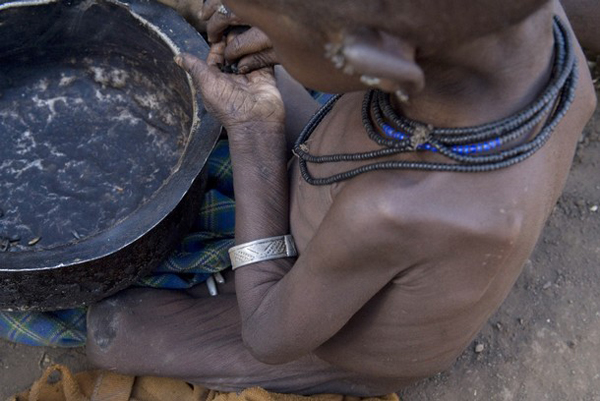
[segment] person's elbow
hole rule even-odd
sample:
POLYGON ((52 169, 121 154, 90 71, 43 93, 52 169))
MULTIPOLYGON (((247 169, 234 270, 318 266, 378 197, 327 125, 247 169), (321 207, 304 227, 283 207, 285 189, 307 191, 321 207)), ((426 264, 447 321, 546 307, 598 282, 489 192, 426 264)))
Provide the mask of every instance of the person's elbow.
POLYGON ((249 329, 243 329, 242 334, 243 342, 246 348, 255 359, 263 363, 271 365, 281 365, 298 359, 310 351, 299 349, 296 342, 295 346, 293 341, 288 341, 274 333, 266 334, 258 334, 255 330, 249 329))

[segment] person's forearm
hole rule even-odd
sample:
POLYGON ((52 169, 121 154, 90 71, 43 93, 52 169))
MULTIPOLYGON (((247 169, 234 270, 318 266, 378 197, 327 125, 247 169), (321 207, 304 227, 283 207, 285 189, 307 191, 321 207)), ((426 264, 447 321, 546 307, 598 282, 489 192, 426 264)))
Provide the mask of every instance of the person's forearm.
MULTIPOLYGON (((236 243, 240 244, 260 239, 289 234, 288 195, 288 181, 285 145, 283 138, 283 127, 270 127, 258 124, 253 128, 245 128, 243 132, 237 131, 229 132, 234 181, 234 189, 236 201, 236 243)), ((277 259, 244 266, 236 270, 235 277, 237 295, 245 341, 253 354, 259 344, 270 338, 259 327, 269 327, 276 332, 278 327, 277 306, 265 300, 273 300, 276 284, 282 279, 292 266, 294 260, 286 259, 277 259), (265 303, 270 303, 271 307, 265 308, 265 303)))
MULTIPOLYGON (((285 144, 283 137, 283 126, 274 128, 259 124, 254 128, 244 130, 247 132, 230 132, 230 137, 236 204, 236 243, 241 244, 259 239, 290 234, 289 221, 288 177, 285 144)), ((290 315, 289 297, 294 290, 289 288, 290 271, 295 262, 295 258, 282 258, 242 266, 235 271, 236 291, 242 325, 242 336, 244 343, 251 354, 261 362, 272 364, 280 364, 293 361, 311 352, 322 342, 320 337, 303 336, 294 326, 301 321, 294 314, 290 315), (294 319, 294 324, 290 324, 290 318, 294 319)))
MULTIPOLYGON (((196 86, 202 94, 207 110, 215 116, 228 131, 233 172, 236 203, 236 243, 241 244, 271 237, 290 234, 288 208, 288 186, 286 144, 284 136, 285 114, 284 105, 272 74, 266 69, 257 70, 244 76, 224 74, 216 66, 208 64, 188 54, 181 54, 174 60, 193 76, 196 86)), ((284 332, 280 337, 287 342, 280 348, 267 347, 273 336, 270 329, 282 331, 287 327, 288 306, 285 302, 290 289, 284 285, 294 262, 293 258, 282 258, 254 263, 240 267, 235 274, 236 293, 242 322, 242 335, 249 333, 252 341, 266 354, 273 355, 290 344, 290 335, 284 332)), ((311 344, 297 351, 296 355, 306 353, 311 344)))
POLYGON ((241 128, 236 132, 229 132, 234 182, 234 191, 236 199, 236 222, 235 233, 236 243, 240 244, 259 239, 275 236, 289 234, 288 197, 288 182, 285 143, 283 139, 283 128, 257 124, 252 127, 241 128))

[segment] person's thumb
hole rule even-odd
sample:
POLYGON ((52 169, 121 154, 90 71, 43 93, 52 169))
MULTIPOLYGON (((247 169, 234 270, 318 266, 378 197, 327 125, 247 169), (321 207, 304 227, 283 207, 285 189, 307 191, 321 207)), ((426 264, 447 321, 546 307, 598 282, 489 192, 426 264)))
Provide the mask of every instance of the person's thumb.
POLYGON ((187 72, 190 74, 195 84, 198 88, 202 88, 204 83, 210 82, 212 74, 214 74, 213 67, 208 66, 204 61, 196 57, 186 53, 181 53, 174 58, 175 63, 177 64, 187 72))

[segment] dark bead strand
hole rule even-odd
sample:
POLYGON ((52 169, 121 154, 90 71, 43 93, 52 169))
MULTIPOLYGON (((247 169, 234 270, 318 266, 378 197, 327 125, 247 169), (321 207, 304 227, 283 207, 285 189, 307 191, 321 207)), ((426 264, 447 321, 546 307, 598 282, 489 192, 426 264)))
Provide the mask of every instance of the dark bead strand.
POLYGON ((386 148, 370 152, 354 154, 340 154, 320 156, 315 156, 311 155, 306 151, 302 149, 302 145, 313 131, 307 128, 313 127, 313 130, 319 124, 341 96, 342 95, 337 95, 319 110, 309 122, 300 135, 294 147, 293 152, 294 154, 304 161, 314 163, 323 163, 349 161, 359 161, 378 158, 394 154, 400 153, 400 150, 386 148))
MULTIPOLYGON (((435 128, 432 134, 436 136, 442 136, 451 143, 483 141, 505 131, 512 130, 526 121, 533 118, 543 110, 548 110, 569 75, 569 66, 573 61, 575 55, 572 47, 565 44, 570 40, 569 35, 561 21, 555 17, 554 22, 555 51, 553 71, 549 84, 538 100, 523 111, 514 116, 509 117, 502 120, 473 127, 451 128, 435 128), (469 134, 464 136, 461 134, 469 134)), ((417 125, 425 125, 397 115, 392 108, 387 95, 380 93, 379 98, 384 116, 395 123, 400 130, 407 131, 412 130, 417 125)))
POLYGON ((475 135, 459 135, 455 137, 451 135, 443 135, 439 134, 438 129, 434 129, 430 135, 439 141, 447 145, 459 145, 470 144, 474 142, 481 142, 497 138, 500 138, 502 143, 511 141, 530 131, 533 127, 542 121, 545 115, 549 113, 553 108, 553 101, 549 101, 539 112, 535 114, 528 120, 520 121, 520 124, 514 126, 506 124, 506 125, 494 127, 484 132, 481 132, 475 135), (510 136, 504 136, 508 131, 510 136))
MULTIPOLYGON (((325 178, 313 178, 309 173, 305 162, 300 163, 301 174, 306 181, 312 185, 327 185, 349 179, 361 174, 371 171, 382 170, 387 170, 408 169, 426 171, 451 172, 485 172, 508 167, 525 160, 542 147, 545 141, 539 141, 534 148, 523 154, 517 157, 497 163, 489 164, 466 165, 452 164, 433 163, 415 162, 388 162, 378 163, 360 167, 349 171, 325 178)), ((547 127, 547 132, 551 133, 557 123, 565 113, 560 113, 557 117, 555 123, 547 127)), ((548 139, 549 135, 540 138, 548 139)))
MULTIPOLYGON (((551 102, 539 113, 532 120, 528 121, 516 130, 508 133, 493 132, 488 135, 477 138, 476 144, 487 140, 493 140, 498 142, 497 146, 513 141, 526 135, 537 125, 541 122, 545 115, 549 113, 555 105, 551 102)), ((450 141, 436 134, 435 128, 430 134, 432 140, 439 144, 446 145, 473 145, 473 141, 468 141, 464 140, 460 141, 452 140, 450 141)), ((405 148, 404 142, 410 143, 409 138, 398 144, 393 144, 394 139, 385 138, 382 134, 378 133, 376 137, 370 136, 374 141, 383 146, 392 146, 401 148, 405 148)), ((383 119, 376 121, 381 131, 385 131, 383 124, 383 119)), ((372 104, 373 113, 377 108, 377 104, 372 104)), ((405 135, 410 136, 413 131, 405 135)))
POLYGON ((577 64, 575 63, 572 75, 567 82, 567 89, 566 93, 561 94, 556 109, 555 113, 536 136, 530 141, 524 144, 516 146, 510 149, 494 154, 479 156, 466 156, 458 155, 450 150, 438 144, 432 143, 433 146, 437 148, 439 152, 447 157, 462 163, 497 163, 517 156, 521 154, 526 154, 533 149, 537 150, 548 140, 556 126, 564 116, 568 110, 575 96, 576 83, 578 78, 577 64))
POLYGON ((371 107, 374 101, 374 99, 378 91, 369 91, 365 96, 362 108, 362 119, 369 138, 381 146, 405 150, 410 146, 410 139, 408 138, 410 134, 407 133, 407 139, 400 140, 383 137, 375 128, 371 122, 371 118, 369 116, 369 111, 373 114, 373 118, 381 129, 384 122, 380 109, 375 107, 371 107))
MULTIPOLYGON (((440 150, 445 155, 459 161, 475 163, 485 159, 473 156, 474 157, 463 156, 463 153, 476 153, 476 151, 472 152, 462 152, 462 153, 447 147, 449 144, 442 140, 439 140, 436 135, 432 132, 431 135, 430 145, 429 149, 425 144, 424 148, 428 150, 440 150)), ((541 121, 545 114, 540 114, 539 118, 528 122, 519 129, 504 136, 499 136, 495 133, 493 137, 495 144, 493 147, 489 147, 485 150, 490 150, 505 143, 507 143, 519 138, 530 132, 541 121)), ((381 138, 381 133, 378 137, 373 139, 381 145, 385 145, 390 141, 394 141, 394 139, 389 139, 381 138)), ((480 151, 484 150, 484 144, 479 144, 465 143, 471 147, 481 149, 480 151)), ((406 148, 405 144, 406 142, 410 143, 409 140, 405 140, 395 146, 395 147, 406 148)), ((555 106, 551 103, 547 106, 548 111, 555 106)), ((379 120, 378 123, 380 129, 384 129, 383 124, 379 120)), ((374 114, 377 108, 376 107, 372 107, 374 114)))
POLYGON ((451 172, 486 172, 508 167, 523 161, 535 153, 546 143, 557 126, 567 113, 574 99, 577 86, 578 76, 577 64, 570 37, 561 22, 555 16, 555 36, 556 46, 555 65, 550 82, 540 98, 525 110, 512 117, 475 127, 465 128, 433 128, 430 133, 430 141, 426 145, 459 164, 397 161, 379 162, 363 166, 325 178, 313 178, 308 171, 307 162, 346 161, 354 161, 365 160, 413 150, 410 145, 410 137, 421 124, 396 115, 390 105, 388 96, 380 92, 370 91, 365 95, 362 111, 363 122, 369 137, 377 142, 385 143, 386 149, 366 153, 319 156, 312 156, 301 149, 301 145, 308 139, 316 127, 333 107, 339 96, 327 103, 311 120, 298 139, 293 152, 299 157, 300 172, 304 179, 312 185, 328 185, 355 177, 366 172, 382 170, 409 170, 451 172), (502 143, 508 143, 528 133, 549 113, 548 119, 538 134, 528 142, 494 154, 467 156, 454 150, 450 147, 457 144, 468 146, 484 145, 475 142, 498 137, 502 143), (371 115, 381 130, 385 123, 381 113, 403 131, 399 135, 407 137, 401 140, 383 137, 371 121, 371 115))
MULTIPOLYGON (((517 126, 540 111, 539 107, 546 109, 555 97, 557 92, 564 83, 568 72, 564 67, 565 52, 562 46, 558 46, 555 57, 556 61, 553 71, 563 71, 555 80, 553 75, 549 87, 541 96, 540 101, 531 106, 525 111, 517 115, 501 121, 487 124, 478 127, 462 128, 436 128, 433 133, 434 136, 442 135, 446 132, 451 132, 452 136, 447 139, 453 143, 457 143, 461 141, 467 141, 471 142, 485 139, 486 134, 493 136, 498 134, 497 129, 510 130, 517 126), (470 136, 466 137, 456 136, 467 131, 471 132, 470 136), (478 137, 473 135, 481 135, 482 131, 488 130, 493 132, 483 132, 483 135, 478 137)), ((380 94, 379 99, 386 117, 392 121, 402 130, 406 131, 411 129, 418 123, 403 118, 396 115, 389 103, 389 99, 380 94)), ((555 28, 555 36, 559 43, 564 43, 566 32, 560 32, 561 24, 557 21, 555 28)), ((567 55, 567 59, 575 58, 572 51, 567 55)))

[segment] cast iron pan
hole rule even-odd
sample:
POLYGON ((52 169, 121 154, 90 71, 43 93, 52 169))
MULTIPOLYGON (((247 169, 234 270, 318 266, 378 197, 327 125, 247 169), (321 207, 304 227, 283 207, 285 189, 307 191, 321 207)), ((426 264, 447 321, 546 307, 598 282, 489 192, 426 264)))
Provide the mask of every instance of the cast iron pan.
POLYGON ((154 1, 134 0, 20 0, 0 3, 0 310, 54 310, 90 304, 125 288, 157 266, 187 230, 197 213, 203 190, 202 170, 219 134, 219 126, 206 112, 189 78, 173 61, 174 55, 183 51, 206 57, 209 48, 202 37, 174 11, 154 1))

